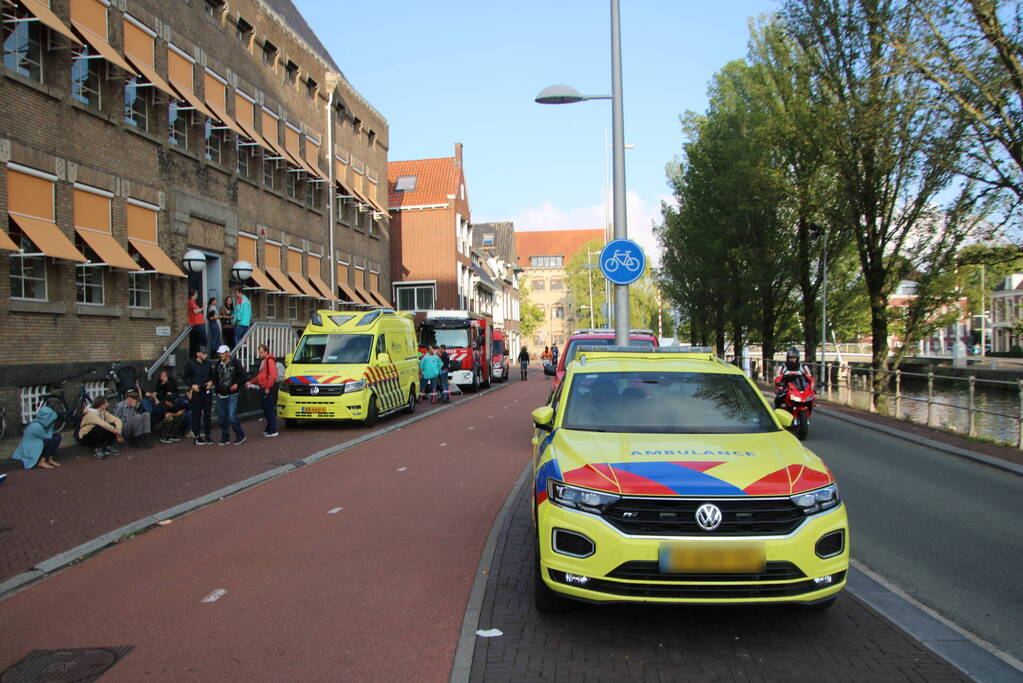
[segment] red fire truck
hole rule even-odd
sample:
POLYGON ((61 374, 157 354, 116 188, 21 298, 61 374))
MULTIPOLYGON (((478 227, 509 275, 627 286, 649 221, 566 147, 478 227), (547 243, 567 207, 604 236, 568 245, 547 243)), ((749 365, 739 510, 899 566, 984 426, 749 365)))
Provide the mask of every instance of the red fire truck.
POLYGON ((449 356, 449 383, 458 385, 464 390, 475 392, 482 386, 490 386, 492 369, 490 358, 493 330, 492 325, 487 318, 461 310, 427 310, 419 326, 419 350, 425 353, 427 347, 445 345, 449 356))

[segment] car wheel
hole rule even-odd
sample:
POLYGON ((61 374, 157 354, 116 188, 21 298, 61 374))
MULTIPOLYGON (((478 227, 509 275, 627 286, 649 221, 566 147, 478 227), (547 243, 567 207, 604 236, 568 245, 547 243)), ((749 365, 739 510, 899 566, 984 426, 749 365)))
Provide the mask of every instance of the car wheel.
POLYGON ((577 606, 575 602, 557 593, 548 587, 541 575, 539 544, 538 539, 535 548, 534 575, 534 603, 538 612, 545 614, 562 613, 570 610, 577 606))
POLYGON ((413 414, 415 411, 417 400, 417 398, 414 385, 410 385, 409 396, 408 403, 404 411, 405 413, 409 414, 413 414))
POLYGON ((378 417, 378 410, 375 396, 371 396, 369 402, 366 416, 362 422, 363 425, 367 427, 372 427, 377 423, 378 417))
POLYGON ((284 422, 287 428, 294 428, 298 426, 298 420, 294 418, 284 418, 284 422))

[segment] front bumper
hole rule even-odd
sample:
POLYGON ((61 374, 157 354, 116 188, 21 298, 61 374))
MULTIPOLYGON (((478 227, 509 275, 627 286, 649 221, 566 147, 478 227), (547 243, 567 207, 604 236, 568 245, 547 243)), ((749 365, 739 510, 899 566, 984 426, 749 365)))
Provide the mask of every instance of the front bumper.
POLYGON ((284 391, 279 392, 277 407, 277 413, 279 417, 290 419, 353 420, 362 420, 366 418, 371 390, 364 390, 330 397, 292 396, 284 391))
POLYGON ((473 372, 470 370, 459 370, 449 372, 449 382, 453 384, 464 385, 471 385, 473 382, 473 372))
POLYGON ((811 604, 831 597, 844 589, 849 562, 849 539, 847 518, 844 504, 830 511, 809 517, 794 531, 784 536, 710 537, 633 536, 624 534, 598 516, 566 509, 545 501, 537 509, 541 570, 545 583, 554 591, 576 599, 591 602, 641 602, 707 604, 786 603, 811 604), (657 565, 661 543, 683 543, 686 539, 727 543, 750 541, 764 543, 767 566, 762 574, 661 574, 657 565), (575 557, 554 550, 554 529, 560 529, 584 535, 593 542, 593 553, 586 557, 575 557), (845 532, 842 553, 823 559, 815 554, 815 545, 820 538, 835 531, 845 532), (586 577, 586 582, 580 585, 578 577, 586 577))

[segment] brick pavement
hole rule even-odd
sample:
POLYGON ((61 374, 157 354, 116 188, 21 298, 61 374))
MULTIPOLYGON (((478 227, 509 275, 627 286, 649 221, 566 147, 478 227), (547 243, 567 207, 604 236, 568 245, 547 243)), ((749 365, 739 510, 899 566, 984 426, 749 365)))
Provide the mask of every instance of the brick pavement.
MULTIPOLYGON (((249 439, 241 446, 194 446, 189 439, 175 444, 157 444, 151 449, 121 449, 122 455, 97 462, 86 449, 77 446, 61 450, 61 468, 10 471, 8 481, 0 487, 0 581, 4 581, 46 559, 140 519, 371 431, 356 424, 340 422, 286 429, 281 420, 281 435, 273 440, 260 437, 261 423, 251 419, 242 424, 249 439)), ((405 415, 400 413, 382 419, 375 430, 402 420, 405 415)), ((437 408, 427 403, 417 406, 417 414, 437 408)), ((451 397, 456 404, 465 397, 451 397)))
POLYGON ((528 487, 520 488, 513 512, 506 520, 498 542, 481 611, 479 628, 499 628, 505 635, 494 638, 477 638, 470 680, 491 683, 526 681, 616 682, 623 681, 761 682, 772 681, 968 681, 966 677, 846 591, 832 609, 817 614, 790 607, 755 607, 702 608, 659 606, 585 606, 566 614, 540 616, 532 605, 533 541, 528 487))

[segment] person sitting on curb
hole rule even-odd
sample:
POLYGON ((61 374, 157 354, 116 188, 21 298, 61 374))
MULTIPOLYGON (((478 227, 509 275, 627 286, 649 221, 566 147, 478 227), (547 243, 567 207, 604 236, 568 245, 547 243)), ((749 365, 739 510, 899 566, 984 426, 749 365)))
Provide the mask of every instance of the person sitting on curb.
POLYGON ((184 370, 184 380, 190 391, 191 411, 191 426, 193 430, 195 445, 209 445, 213 443, 210 437, 211 431, 211 420, 213 396, 212 365, 207 358, 206 348, 201 348, 196 351, 194 358, 189 361, 184 370))
POLYGON ((218 418, 221 428, 221 439, 218 445, 223 446, 230 444, 230 431, 233 427, 236 437, 233 445, 240 445, 245 442, 246 436, 237 417, 238 390, 246 381, 245 369, 237 358, 232 358, 229 346, 221 345, 217 350, 220 361, 214 364, 213 373, 214 390, 216 394, 218 418))
POLYGON ((22 461, 25 470, 35 467, 49 469, 61 465, 54 458, 61 442, 61 433, 53 433, 53 424, 57 418, 56 412, 49 407, 43 406, 39 410, 33 420, 26 428, 21 441, 19 445, 11 457, 22 461))
POLYGON ((139 448, 149 448, 153 445, 149 441, 151 429, 151 415, 141 408, 139 394, 134 390, 128 390, 124 399, 116 404, 112 413, 121 420, 123 425, 123 434, 129 446, 139 448))
POLYGON ((93 400, 91 408, 85 410, 79 429, 79 444, 94 449, 94 457, 101 460, 110 455, 119 455, 119 451, 111 446, 115 441, 123 443, 122 429, 123 425, 120 419, 107 412, 108 404, 106 397, 100 396, 93 400))
POLYGON ((155 432, 159 435, 161 443, 171 443, 180 441, 186 427, 185 420, 188 403, 185 399, 176 394, 164 394, 153 415, 157 421, 155 432))
POLYGON ((261 359, 259 370, 252 382, 248 386, 259 390, 265 422, 264 437, 274 437, 278 436, 276 405, 278 382, 276 359, 270 352, 267 344, 259 344, 258 349, 258 354, 261 359))

